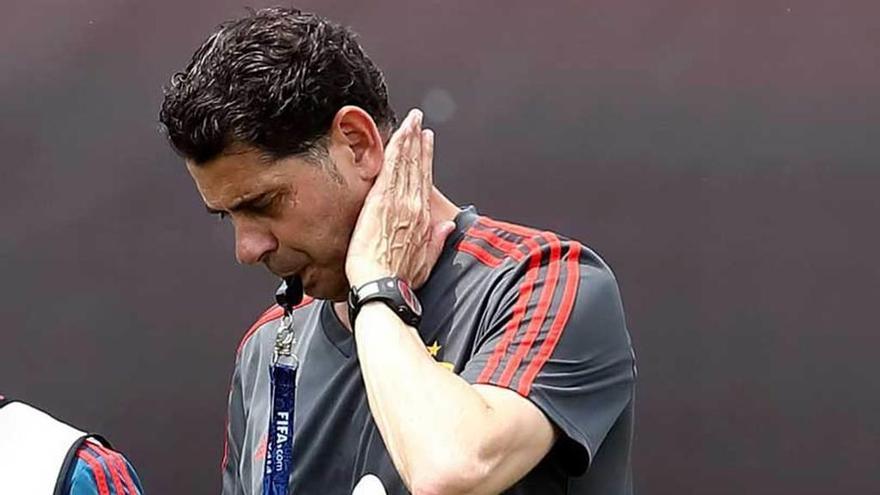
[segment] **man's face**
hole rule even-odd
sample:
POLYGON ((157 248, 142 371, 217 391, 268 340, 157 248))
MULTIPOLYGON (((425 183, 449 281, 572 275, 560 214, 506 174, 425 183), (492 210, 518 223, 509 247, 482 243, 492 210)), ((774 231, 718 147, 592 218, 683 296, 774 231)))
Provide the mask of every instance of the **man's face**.
POLYGON ((306 294, 318 298, 339 301, 345 299, 348 289, 345 273, 345 258, 350 237, 369 186, 348 163, 348 156, 331 146, 321 165, 296 156, 270 162, 254 148, 243 147, 201 165, 187 162, 187 167, 209 211, 228 215, 234 225, 236 258, 241 263, 251 264, 262 263, 273 273, 281 277, 296 275, 301 276, 306 294))

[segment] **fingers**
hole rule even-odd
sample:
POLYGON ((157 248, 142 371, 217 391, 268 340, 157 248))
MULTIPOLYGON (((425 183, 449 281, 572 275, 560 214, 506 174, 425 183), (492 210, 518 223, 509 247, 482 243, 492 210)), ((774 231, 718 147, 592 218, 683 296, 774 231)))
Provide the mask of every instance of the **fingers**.
POLYGON ((420 214, 412 220, 422 225, 426 225, 426 218, 422 218, 421 212, 427 212, 431 188, 429 185, 430 175, 425 176, 427 170, 429 174, 432 167, 432 152, 429 142, 432 137, 426 139, 426 133, 422 130, 423 114, 419 109, 414 109, 409 112, 400 129, 398 153, 392 160, 386 160, 387 172, 393 189, 406 201, 411 211, 420 214))
POLYGON ((433 169, 434 135, 431 130, 422 129, 423 115, 420 110, 414 109, 409 112, 399 128, 394 133, 385 151, 385 160, 370 193, 375 199, 374 214, 382 226, 377 230, 382 232, 385 262, 393 272, 410 280, 414 285, 423 283, 428 277, 454 224, 444 225, 431 225, 430 201, 433 185, 433 169))
POLYGON ((421 189, 422 193, 425 197, 429 196, 433 187, 433 161, 434 139, 434 133, 429 129, 421 130, 421 140, 422 144, 421 151, 421 189))
POLYGON ((412 109, 407 115, 401 123, 397 130, 395 130, 390 139, 387 148, 392 149, 396 147, 399 147, 407 132, 411 128, 412 120, 415 116, 415 113, 419 111, 416 109, 412 109))
POLYGON ((395 131, 386 148, 384 164, 377 178, 377 182, 380 187, 386 186, 400 194, 410 198, 419 182, 413 182, 411 176, 413 169, 418 169, 421 156, 421 126, 423 115, 419 109, 414 109, 409 112, 399 128, 395 131))
POLYGON ((376 179, 377 185, 392 184, 396 185, 401 182, 400 177, 396 177, 396 171, 401 166, 401 162, 408 159, 411 146, 411 131, 417 110, 411 110, 407 115, 397 130, 394 131, 385 149, 385 157, 383 165, 376 179))
POLYGON ((410 112, 411 117, 410 126, 406 135, 407 148, 404 155, 406 159, 402 161, 401 166, 406 168, 400 171, 405 178, 404 183, 404 194, 406 198, 411 198, 417 202, 421 201, 420 191, 422 178, 421 171, 424 165, 421 161, 422 149, 422 132, 421 128, 423 115, 421 111, 414 109, 410 112))

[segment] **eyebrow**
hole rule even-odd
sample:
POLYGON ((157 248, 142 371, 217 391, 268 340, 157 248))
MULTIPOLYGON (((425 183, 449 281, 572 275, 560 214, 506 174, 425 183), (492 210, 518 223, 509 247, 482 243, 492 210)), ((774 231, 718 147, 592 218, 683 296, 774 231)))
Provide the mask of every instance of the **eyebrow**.
POLYGON ((215 215, 226 212, 234 212, 246 209, 251 205, 266 197, 268 195, 274 194, 277 191, 267 191, 249 197, 245 197, 234 203, 224 210, 216 209, 206 205, 204 206, 209 214, 215 215))

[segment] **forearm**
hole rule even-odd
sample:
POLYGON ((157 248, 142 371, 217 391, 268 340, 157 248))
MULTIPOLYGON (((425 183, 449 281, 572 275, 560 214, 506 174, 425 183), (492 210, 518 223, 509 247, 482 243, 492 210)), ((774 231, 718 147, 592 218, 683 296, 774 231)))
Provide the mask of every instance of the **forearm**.
MULTIPOLYGON (((414 493, 419 487, 433 492, 439 486, 450 493, 476 493, 469 481, 485 478, 491 470, 494 454, 485 446, 497 446, 492 425, 492 409, 470 384, 436 363, 427 352, 423 343, 414 329, 407 326, 384 304, 374 303, 363 307, 357 319, 357 350, 371 411, 394 463, 405 482, 414 493)), ((481 482, 480 490, 487 487, 481 482)))
MULTIPOLYGON (((545 456, 555 438, 553 427, 538 408, 514 391, 486 385, 472 385, 436 363, 429 355, 418 334, 382 303, 374 302, 362 306, 355 327, 358 355, 370 407, 389 454, 404 481, 415 495, 499 493, 531 470, 545 456)), ((458 208, 439 194, 432 182, 433 132, 421 129, 421 112, 412 111, 389 142, 383 165, 366 197, 350 241, 346 257, 346 276, 351 286, 360 289, 379 278, 394 276, 417 288, 428 278, 455 226, 458 208)))

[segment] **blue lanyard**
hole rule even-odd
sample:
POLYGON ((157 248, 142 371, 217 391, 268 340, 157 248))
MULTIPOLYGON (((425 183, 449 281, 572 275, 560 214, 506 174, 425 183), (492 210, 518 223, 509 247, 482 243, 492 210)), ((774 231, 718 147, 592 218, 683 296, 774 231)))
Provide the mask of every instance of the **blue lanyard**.
POLYGON ((302 297, 302 287, 298 280, 286 280, 276 294, 276 298, 284 309, 284 314, 276 339, 273 360, 270 370, 272 411, 269 420, 267 439, 267 448, 263 481, 263 495, 288 495, 289 480, 292 469, 292 445, 294 434, 294 421, 296 378, 298 359, 293 355, 294 333, 291 312, 293 307, 302 297))

